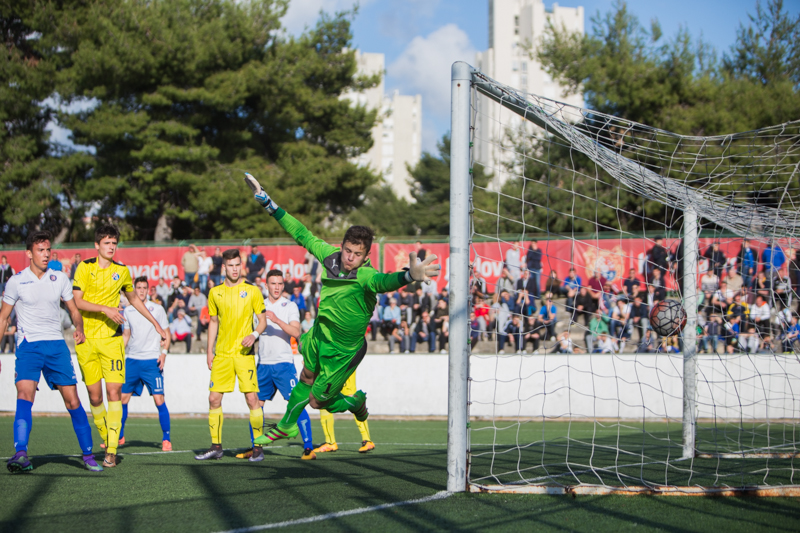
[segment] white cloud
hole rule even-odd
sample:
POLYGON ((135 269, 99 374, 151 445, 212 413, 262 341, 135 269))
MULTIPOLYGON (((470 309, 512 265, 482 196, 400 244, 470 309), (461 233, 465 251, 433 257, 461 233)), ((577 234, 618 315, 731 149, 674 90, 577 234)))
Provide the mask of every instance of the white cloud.
POLYGON ((451 65, 459 60, 474 64, 476 51, 467 34, 455 24, 449 24, 439 28, 426 36, 418 36, 412 39, 400 56, 387 67, 387 85, 390 89, 398 89, 403 94, 421 94, 423 109, 423 130, 422 149, 437 155, 436 145, 443 133, 449 129, 451 65))
POLYGON ((374 0, 291 0, 286 14, 282 20, 284 26, 290 34, 297 35, 301 34, 306 27, 313 28, 318 19, 321 10, 329 14, 333 14, 338 11, 351 10, 356 3, 363 7, 374 0))
POLYGON ((468 35, 455 24, 448 24, 437 29, 425 37, 418 36, 413 39, 398 58, 387 68, 387 76, 392 87, 399 89, 404 94, 421 94, 423 98, 424 114, 433 118, 449 116, 450 104, 450 80, 452 63, 461 60, 474 63, 476 51, 469 39, 468 35))

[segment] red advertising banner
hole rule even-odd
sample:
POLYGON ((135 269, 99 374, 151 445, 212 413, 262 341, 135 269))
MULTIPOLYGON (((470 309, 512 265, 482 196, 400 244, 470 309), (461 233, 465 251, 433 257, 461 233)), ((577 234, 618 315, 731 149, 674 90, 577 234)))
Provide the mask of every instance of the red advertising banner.
MULTIPOLYGON (((184 254, 188 251, 188 247, 135 247, 127 248, 123 246, 118 249, 115 259, 129 267, 132 277, 146 276, 154 282, 161 278, 170 279, 176 276, 185 277, 181 261, 184 254)), ((261 245, 257 248, 265 257, 267 271, 274 268, 286 272, 290 272, 293 278, 301 280, 305 272, 305 249, 297 245, 261 245)), ((77 259, 76 254, 83 260, 96 256, 96 249, 83 249, 53 250, 55 255, 50 257, 61 262, 63 271, 69 273, 72 265, 77 259)), ((6 256, 9 264, 18 272, 29 265, 25 250, 1 251, 0 255, 6 256)), ((380 247, 375 243, 371 250, 370 257, 374 265, 379 265, 380 247)), ((216 246, 197 247, 209 256, 214 254, 216 246)), ((250 246, 239 246, 244 262, 250 251, 250 246)), ((231 246, 221 246, 223 251, 231 246)))
MULTIPOLYGON (((597 270, 620 291, 623 278, 627 277, 630 268, 634 269, 638 277, 643 280, 648 254, 655 244, 652 240, 640 238, 629 239, 567 240, 538 241, 538 246, 542 253, 541 289, 544 289, 547 278, 553 270, 562 281, 568 276, 570 268, 575 268, 585 285, 597 270)), ((521 266, 525 267, 527 252, 530 246, 530 240, 519 243, 498 242, 473 243, 471 247, 471 260, 475 271, 486 280, 487 288, 491 293, 501 275, 503 267, 507 260, 515 261, 515 243, 521 266)), ((386 243, 384 247, 385 259, 385 271, 398 270, 408 265, 408 253, 415 250, 414 244, 386 243)), ((442 266, 442 273, 437 281, 439 291, 448 285, 449 277, 449 245, 445 243, 429 243, 422 246, 428 253, 436 253, 442 266)), ((742 246, 742 240, 737 238, 720 241, 720 249, 726 256, 728 265, 735 265, 737 256, 742 246)), ((704 238, 699 241, 700 254, 698 278, 708 270, 708 260, 701 257, 716 239, 704 238)), ((666 247, 670 255, 677 251, 681 239, 664 239, 662 245, 666 247)), ((750 241, 759 258, 766 244, 762 242, 750 241)), ((678 285, 671 274, 666 274, 667 289, 673 290, 678 285)))
MULTIPOLYGON (((641 277, 645 270, 648 252, 655 245, 650 239, 632 238, 633 239, 565 240, 538 241, 538 245, 542 252, 541 284, 543 289, 551 271, 555 271, 560 280, 567 278, 570 268, 574 268, 585 283, 598 269, 607 280, 618 288, 631 267, 641 277)), ((168 246, 164 247, 127 247, 118 249, 116 259, 129 267, 133 277, 145 276, 154 281, 162 277, 167 279, 185 276, 181 261, 189 247, 168 246)), ((497 242, 473 243, 471 249, 473 268, 487 281, 487 288, 491 291, 501 275, 505 261, 515 262, 514 246, 518 247, 519 261, 524 269, 530 240, 519 243, 497 242)), ((293 278, 300 279, 305 273, 305 249, 296 245, 260 245, 259 249, 264 255, 268 270, 274 268, 291 273, 293 278)), ((415 244, 384 243, 384 272, 396 271, 408 266, 408 253, 415 250, 415 244)), ((427 243, 422 246, 426 251, 437 255, 442 266, 442 273, 437 281, 437 286, 440 291, 449 283, 449 245, 445 243, 427 243)), ((69 271, 78 254, 84 259, 96 256, 96 250, 87 248, 54 250, 65 271, 69 271)), ((720 249, 728 259, 728 265, 734 265, 741 246, 741 239, 727 239, 720 242, 720 249)), ((29 266, 24 250, 1 251, 16 272, 29 266)), ((713 243, 715 239, 705 238, 700 240, 699 276, 708 270, 708 261, 701 256, 713 243)), ((370 257, 376 269, 380 264, 380 246, 373 243, 370 257)), ((662 244, 673 254, 680 243, 679 239, 665 239, 662 244)), ((750 241, 759 258, 765 246, 764 242, 750 241)), ((216 245, 201 247, 207 255, 213 255, 216 245)), ((674 288, 676 284, 672 276, 668 274, 666 280, 669 288, 674 288)), ((250 252, 250 246, 239 246, 244 259, 250 252)))

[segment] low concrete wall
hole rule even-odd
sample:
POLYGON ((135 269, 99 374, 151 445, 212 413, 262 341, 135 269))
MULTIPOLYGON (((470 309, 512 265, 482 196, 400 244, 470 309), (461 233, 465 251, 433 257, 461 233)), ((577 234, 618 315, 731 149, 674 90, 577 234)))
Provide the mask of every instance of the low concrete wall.
MULTIPOLYGON (((514 355, 496 356, 472 355, 471 360, 471 415, 482 417, 517 417, 658 419, 663 418, 680 419, 682 412, 682 380, 683 360, 681 355, 596 354, 592 355, 514 355)), ((723 357, 701 355, 698 359, 698 416, 702 418, 747 419, 800 419, 800 361, 793 355, 738 355, 723 357)), ((370 413, 376 415, 415 416, 445 416, 447 412, 447 354, 370 354, 358 368, 358 387, 368 392, 370 413)), ((194 355, 169 355, 165 371, 166 397, 171 413, 206 413, 209 375, 204 356, 194 355)), ((0 355, 0 411, 15 410, 14 355, 0 355)), ((58 392, 50 391, 42 379, 34 408, 38 412, 64 412, 64 407, 58 392)), ((243 395, 236 392, 226 395, 223 404, 226 413, 247 414, 243 395)), ((130 413, 157 413, 153 403, 147 394, 130 402, 130 413)), ((265 412, 277 415, 283 413, 286 403, 278 394, 275 400, 266 404, 265 412)), ((84 407, 89 407, 84 386, 78 387, 84 407)), ((300 357, 295 362, 300 369, 300 357)))

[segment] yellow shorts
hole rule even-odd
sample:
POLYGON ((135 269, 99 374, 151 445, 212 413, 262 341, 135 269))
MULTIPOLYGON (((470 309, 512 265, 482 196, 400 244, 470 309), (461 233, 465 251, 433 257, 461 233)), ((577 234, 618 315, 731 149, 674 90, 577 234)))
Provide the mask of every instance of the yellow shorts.
POLYGON ((125 358, 123 336, 96 339, 87 339, 84 343, 76 345, 76 353, 84 382, 88 386, 96 383, 103 379, 108 383, 125 383, 125 358))
POLYGON ((356 384, 356 373, 354 372, 346 381, 342 389, 341 393, 346 396, 352 396, 357 391, 356 384))
POLYGON ((245 356, 223 357, 215 357, 213 361, 209 386, 210 391, 223 393, 234 392, 236 378, 238 378, 239 386, 239 391, 243 393, 255 392, 259 392, 255 360, 254 356, 250 355, 245 356))

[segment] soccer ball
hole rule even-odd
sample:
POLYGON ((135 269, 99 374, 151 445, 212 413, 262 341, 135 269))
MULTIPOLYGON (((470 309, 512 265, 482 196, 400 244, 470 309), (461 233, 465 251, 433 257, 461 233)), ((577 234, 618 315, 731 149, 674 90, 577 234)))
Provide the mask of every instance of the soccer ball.
POLYGON ((674 335, 680 332, 686 324, 687 320, 687 316, 685 310, 680 302, 673 300, 663 300, 655 304, 650 312, 649 318, 652 329, 658 334, 665 337, 674 335))

